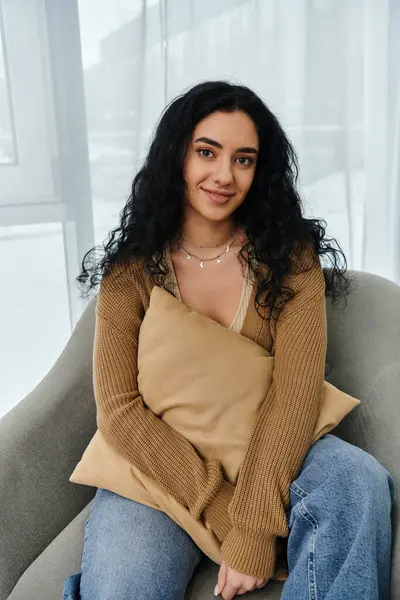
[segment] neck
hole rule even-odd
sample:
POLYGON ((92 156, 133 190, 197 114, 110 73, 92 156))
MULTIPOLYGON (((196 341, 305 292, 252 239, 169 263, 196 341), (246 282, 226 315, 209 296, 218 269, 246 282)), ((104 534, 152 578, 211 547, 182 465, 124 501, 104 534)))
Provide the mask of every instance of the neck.
POLYGON ((191 241, 192 243, 206 247, 211 247, 224 242, 235 232, 235 223, 233 218, 218 222, 209 221, 203 218, 199 215, 191 215, 190 219, 185 219, 183 223, 181 235, 191 241))

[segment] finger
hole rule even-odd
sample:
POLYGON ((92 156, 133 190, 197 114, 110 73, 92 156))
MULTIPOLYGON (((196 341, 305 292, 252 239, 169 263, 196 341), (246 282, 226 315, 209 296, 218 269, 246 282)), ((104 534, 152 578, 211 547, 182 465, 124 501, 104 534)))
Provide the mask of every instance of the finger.
POLYGON ((233 586, 231 583, 227 582, 225 586, 223 591, 222 596, 224 600, 232 600, 235 596, 236 595, 239 588, 237 586, 233 586))
POLYGON ((253 591, 251 590, 247 590, 242 586, 237 590, 236 595, 243 595, 247 593, 249 591, 253 591))
POLYGON ((218 576, 218 586, 219 594, 221 594, 225 586, 226 582, 228 566, 226 562, 222 561, 219 571, 218 576))
POLYGON ((256 586, 254 583, 253 587, 249 588, 242 585, 238 590, 237 594, 240 595, 242 595, 254 590, 262 586, 256 586))

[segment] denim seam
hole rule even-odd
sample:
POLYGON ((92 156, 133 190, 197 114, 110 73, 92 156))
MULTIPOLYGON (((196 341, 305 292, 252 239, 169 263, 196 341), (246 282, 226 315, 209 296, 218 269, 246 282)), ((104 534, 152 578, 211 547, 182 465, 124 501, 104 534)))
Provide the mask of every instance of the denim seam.
POLYGON ((84 539, 81 563, 83 569, 83 566, 86 561, 88 554, 87 544, 89 535, 89 528, 91 519, 92 511, 91 509, 89 516, 86 521, 84 525, 84 539))
POLYGON ((291 491, 301 498, 304 499, 307 495, 308 493, 303 490, 297 483, 293 482, 292 483, 290 487, 291 491))
POLYGON ((309 511, 306 507, 302 499, 296 506, 298 513, 312 526, 313 532, 312 532, 308 546, 308 567, 309 589, 309 600, 318 600, 317 586, 316 581, 316 570, 315 557, 316 551, 315 546, 316 536, 318 528, 318 521, 309 511))

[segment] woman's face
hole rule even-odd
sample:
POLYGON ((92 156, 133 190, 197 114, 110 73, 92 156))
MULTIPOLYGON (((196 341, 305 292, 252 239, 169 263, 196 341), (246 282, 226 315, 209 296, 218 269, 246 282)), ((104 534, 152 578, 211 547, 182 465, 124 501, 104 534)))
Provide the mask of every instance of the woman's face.
POLYGON ((214 112, 199 122, 194 131, 184 164, 183 173, 187 185, 186 198, 189 211, 193 210, 207 220, 220 222, 230 217, 233 213, 243 202, 254 178, 259 147, 258 136, 254 123, 247 114, 240 111, 230 112, 214 112))

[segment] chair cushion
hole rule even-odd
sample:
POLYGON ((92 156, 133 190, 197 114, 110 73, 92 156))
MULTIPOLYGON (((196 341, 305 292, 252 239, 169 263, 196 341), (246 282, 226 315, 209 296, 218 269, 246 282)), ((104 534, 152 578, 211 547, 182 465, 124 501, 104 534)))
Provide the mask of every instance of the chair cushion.
POLYGON ((77 573, 80 569, 83 546, 83 534, 85 522, 89 515, 93 499, 47 547, 28 568, 22 576, 8 598, 8 600, 32 600, 32 598, 40 598, 40 600, 54 600, 62 598, 64 579, 73 573, 77 573))
POLYGON ((7 600, 31 600, 36 597, 42 600, 61 600, 62 596, 64 579, 73 573, 79 572, 83 548, 84 532, 84 525, 89 515, 93 499, 47 547, 29 567, 21 577, 7 600))

